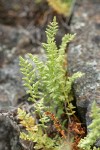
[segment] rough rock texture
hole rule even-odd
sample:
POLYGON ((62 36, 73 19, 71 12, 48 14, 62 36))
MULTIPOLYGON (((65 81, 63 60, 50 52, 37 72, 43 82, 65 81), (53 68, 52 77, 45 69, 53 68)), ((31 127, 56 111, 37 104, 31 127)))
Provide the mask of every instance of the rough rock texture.
MULTIPOLYGON (((84 122, 88 125, 90 124, 91 120, 90 116, 91 105, 94 100, 96 101, 99 107, 100 107, 100 0, 91 0, 93 1, 87 0, 77 1, 76 7, 72 21, 71 28, 72 32, 77 33, 76 38, 72 44, 70 44, 68 52, 68 68, 69 74, 72 74, 78 71, 85 73, 85 75, 80 79, 79 79, 75 82, 73 87, 76 100, 77 110, 78 108, 78 113, 80 116, 83 122, 84 122)), ((100 146, 100 142, 98 145, 100 146)))
POLYGON ((4 109, 7 110, 12 108, 10 107, 15 107, 17 104, 18 100, 22 98, 25 94, 25 91, 23 87, 22 86, 21 78, 21 74, 19 71, 19 55, 23 55, 23 57, 26 57, 26 53, 32 52, 30 53, 41 55, 41 57, 44 53, 43 54, 42 49, 39 45, 38 47, 33 46, 33 44, 31 41, 31 37, 35 43, 34 36, 30 37, 30 32, 26 30, 19 28, 9 27, 11 26, 0 25, 0 34, 1 32, 0 41, 0 110, 4 109))
POLYGON ((13 117, 10 113, 10 116, 7 111, 7 113, 1 113, 0 111, 0 150, 22 150, 22 147, 19 140, 19 128, 16 124, 16 122, 14 122, 13 117))

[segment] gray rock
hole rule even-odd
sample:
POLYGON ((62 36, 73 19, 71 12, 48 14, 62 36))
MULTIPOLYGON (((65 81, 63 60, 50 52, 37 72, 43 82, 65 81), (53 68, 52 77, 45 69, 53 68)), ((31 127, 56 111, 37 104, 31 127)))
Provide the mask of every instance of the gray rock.
POLYGON ((0 150, 20 150, 22 149, 21 146, 19 138, 19 128, 16 123, 12 120, 10 118, 8 114, 6 113, 0 113, 0 150))
MULTIPOLYGON (((14 107, 16 106, 19 99, 20 99, 26 94, 24 89, 22 85, 21 74, 19 70, 19 58, 18 60, 19 55, 23 55, 23 57, 26 57, 26 53, 28 53, 30 52, 34 54, 41 55, 41 57, 44 53, 43 49, 39 46, 37 48, 33 46, 31 40, 32 38, 29 31, 27 29, 21 28, 16 28, 3 25, 0 25, 0 35, 1 33, 0 40, 0 110, 4 109, 7 110, 12 108, 10 107, 14 107)), ((34 39, 33 40, 34 42, 34 39)))
POLYGON ((72 32, 77 33, 75 40, 70 44, 68 52, 68 70, 70 75, 78 71, 85 73, 85 74, 82 78, 78 79, 75 82, 73 86, 74 94, 75 96, 78 113, 81 118, 82 121, 88 125, 89 125, 91 121, 90 114, 91 109, 91 105, 94 100, 96 101, 98 106, 100 106, 100 29, 100 11, 99 7, 100 5, 100 1, 98 0, 96 1, 84 0, 77 3, 75 12, 72 20, 72 24, 71 26, 72 32))
POLYGON ((4 108, 6 109, 11 107, 9 106, 11 106, 15 107, 17 104, 18 99, 20 99, 24 94, 25 96, 25 92, 22 86, 21 77, 20 72, 19 74, 19 70, 18 59, 16 61, 11 64, 10 64, 5 67, 1 69, 0 70, 0 111, 3 107, 4 110, 4 108))

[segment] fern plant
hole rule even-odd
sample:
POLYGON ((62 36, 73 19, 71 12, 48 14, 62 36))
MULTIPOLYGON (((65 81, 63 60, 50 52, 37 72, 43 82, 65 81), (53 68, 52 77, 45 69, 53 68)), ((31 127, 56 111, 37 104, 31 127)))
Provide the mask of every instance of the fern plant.
MULTIPOLYGON (((88 127, 89 131, 90 130, 87 136, 87 138, 86 136, 83 140, 82 138, 79 144, 79 147, 83 149, 84 150, 91 150, 96 141, 96 140, 100 138, 100 109, 97 105, 95 101, 94 101, 92 105, 91 112, 91 116, 93 120, 92 122, 88 127)), ((100 148, 95 148, 94 146, 93 150, 99 149, 100 150, 100 148)))
POLYGON ((29 141, 34 142, 34 147, 32 147, 36 150, 61 150, 66 148, 66 150, 71 150, 71 148, 70 144, 66 144, 68 143, 59 137, 57 136, 54 137, 56 138, 50 139, 52 138, 48 137, 47 133, 44 133, 43 130, 39 124, 37 126, 35 119, 28 114, 23 110, 19 108, 18 109, 18 117, 21 121, 20 122, 26 129, 27 132, 25 133, 26 132, 21 132, 20 134, 20 138, 24 140, 28 140, 29 141))
MULTIPOLYGON (((58 49, 55 39, 55 36, 58 30, 58 25, 55 17, 48 27, 46 31, 47 39, 47 43, 43 43, 43 46, 46 52, 47 58, 46 62, 45 63, 39 60, 40 59, 36 56, 31 55, 33 54, 28 54, 29 59, 25 60, 24 58, 20 57, 20 69, 23 75, 25 76, 21 79, 23 79, 25 88, 26 88, 26 92, 30 95, 28 100, 32 101, 34 104, 35 114, 39 116, 38 119, 39 117, 38 131, 41 132, 41 139, 43 135, 47 137, 46 131, 47 127, 48 129, 47 124, 50 120, 48 116, 47 116, 45 112, 50 112, 56 116, 58 120, 60 120, 62 114, 65 114, 68 119, 69 122, 70 120, 70 115, 74 115, 74 107, 72 103, 73 97, 71 92, 71 88, 74 81, 78 78, 82 76, 83 74, 79 72, 74 74, 71 78, 66 75, 66 66, 64 66, 65 60, 65 50, 67 43, 68 43, 73 39, 75 35, 68 34, 66 35, 62 38, 62 42, 58 49), (32 60, 35 64, 37 66, 33 69, 32 60)), ((30 137, 25 134, 24 135, 20 137, 24 137, 37 143, 39 139, 35 141, 34 136, 38 134, 37 130, 33 137, 29 138, 30 137)), ((19 117, 21 112, 22 111, 18 111, 19 117)), ((31 130, 30 134, 33 135, 33 133, 31 130)), ((62 125, 65 121, 65 120, 61 123, 62 125)), ((57 146, 53 146, 54 149, 57 146)), ((45 150, 49 150, 46 147, 45 150)), ((19 119, 21 119, 20 116, 19 119)), ((47 141, 44 142, 47 143, 47 141)), ((45 144, 41 143, 43 144, 42 146, 45 144)), ((51 146, 50 149, 51 150, 51 146)))
POLYGON ((26 60, 21 57, 20 58, 20 63, 21 69, 20 69, 24 76, 23 79, 25 83, 24 82, 24 86, 27 88, 26 91, 29 95, 30 94, 29 100, 34 101, 32 102, 37 103, 36 99, 41 99, 40 102, 41 104, 41 100, 42 100, 44 104, 42 104, 49 107, 47 108, 46 106, 46 111, 49 111, 55 114, 56 112, 57 116, 58 116, 62 114, 65 108, 65 110, 67 115, 72 115, 74 112, 72 102, 71 88, 72 84, 77 78, 82 76, 82 73, 79 72, 74 74, 72 77, 68 77, 66 74, 66 68, 64 68, 65 54, 65 50, 67 43, 71 41, 74 37, 76 35, 72 35, 68 34, 66 35, 62 38, 62 42, 59 49, 57 48, 55 40, 55 36, 57 32, 58 28, 58 25, 55 18, 54 18, 53 22, 49 25, 46 31, 47 37, 47 43, 43 43, 43 46, 45 50, 47 55, 47 59, 46 63, 43 63, 43 62, 39 60, 37 56, 33 56, 32 54, 28 54, 30 60, 27 60, 26 60), (31 64, 30 59, 31 61, 35 62, 36 68, 33 69, 32 62, 31 64), (36 70, 38 71, 36 75, 36 70), (37 78, 37 82, 36 80, 37 78))
POLYGON ((43 132, 42 128, 38 125, 36 123, 35 119, 31 116, 29 115, 31 114, 28 114, 23 110, 19 108, 18 109, 18 117, 21 121, 20 122, 26 129, 27 133, 23 132, 20 133, 20 138, 24 140, 32 141, 37 144, 34 145, 34 149, 37 150, 41 150, 39 149, 46 150, 59 150, 58 144, 59 146, 61 141, 57 139, 57 142, 56 139, 52 139, 48 137, 46 133, 43 132))

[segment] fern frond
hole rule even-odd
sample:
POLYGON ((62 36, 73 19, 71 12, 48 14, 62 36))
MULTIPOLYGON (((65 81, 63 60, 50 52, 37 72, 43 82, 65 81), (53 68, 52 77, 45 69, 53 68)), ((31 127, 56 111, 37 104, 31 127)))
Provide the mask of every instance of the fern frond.
POLYGON ((68 80, 66 82, 66 89, 65 87, 67 95, 70 93, 72 86, 73 82, 77 79, 83 76, 84 74, 85 73, 78 72, 76 73, 75 73, 70 77, 68 77, 68 80))
POLYGON ((75 35, 76 34, 71 35, 73 34, 65 34, 63 38, 62 37, 62 42, 60 46, 59 53, 59 54, 64 54, 65 53, 65 49, 67 44, 74 39, 75 35), (64 53, 62 53, 62 52, 63 52, 64 53))
POLYGON ((21 72, 24 76, 22 79, 24 82, 24 87, 26 87, 26 93, 30 95, 29 100, 33 101, 34 102, 35 102, 37 97, 39 96, 38 91, 38 86, 39 82, 38 81, 36 82, 35 72, 35 68, 34 70, 33 67, 31 63, 27 60, 24 59, 20 56, 19 60, 20 58, 20 65, 19 63, 21 72))
POLYGON ((18 119, 22 120, 19 122, 25 127, 27 131, 29 131, 33 132, 38 130, 37 125, 35 125, 35 119, 31 116, 29 115, 31 114, 28 114, 23 110, 19 108, 18 109, 18 119))
POLYGON ((91 112, 91 117, 93 118, 92 123, 88 126, 88 130, 89 128, 90 130, 87 136, 87 138, 86 136, 83 140, 82 138, 79 144, 79 147, 85 150, 91 150, 91 148, 93 145, 94 143, 95 145, 96 140, 100 138, 100 109, 97 105, 95 101, 94 101, 92 105, 91 112))
POLYGON ((56 58, 58 54, 58 50, 55 40, 55 36, 58 30, 58 23, 56 21, 56 17, 54 17, 53 22, 49 23, 51 24, 47 26, 49 27, 46 29, 47 43, 42 43, 43 46, 47 54, 47 59, 52 60, 52 61, 56 59, 54 58, 56 58))

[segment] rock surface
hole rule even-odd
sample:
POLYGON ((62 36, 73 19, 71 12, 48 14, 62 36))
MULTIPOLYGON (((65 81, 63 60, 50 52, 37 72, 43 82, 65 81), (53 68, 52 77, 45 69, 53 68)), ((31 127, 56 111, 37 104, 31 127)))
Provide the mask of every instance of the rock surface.
MULTIPOLYGON (((41 55, 43 55, 42 49, 39 45, 38 47, 33 46, 33 43, 32 43, 29 35, 31 34, 26 30, 19 28, 12 27, 3 25, 0 25, 0 32, 2 36, 0 36, 0 110, 4 109, 7 110, 12 108, 10 107, 15 107, 17 104, 18 100, 22 98, 25 94, 25 91, 22 85, 21 78, 21 74, 19 70, 19 55, 21 55, 26 58, 26 54, 30 52, 34 54, 41 55)), ((30 37, 32 38, 34 42, 34 36, 30 37)))
MULTIPOLYGON (((77 33, 76 38, 72 44, 70 44, 68 52, 68 70, 70 75, 78 71, 85 73, 85 74, 82 78, 77 80, 73 85, 74 93, 76 101, 77 109, 82 121, 88 125, 89 125, 91 121, 90 114, 92 101, 93 103, 94 99, 99 107, 100 107, 100 8, 100 1, 98 0, 91 0, 93 1, 87 0, 77 1, 76 7, 72 21, 71 28, 71 29, 73 33, 77 33)), ((98 142, 98 146, 100 146, 100 142, 98 142)))
POLYGON ((0 150, 22 150, 22 149, 19 138, 19 128, 15 121, 11 119, 15 118, 10 114, 7 112, 8 113, 4 113, 0 112, 0 150))

